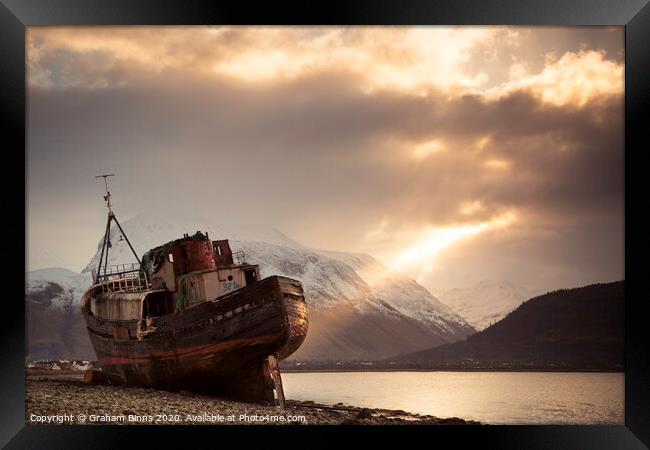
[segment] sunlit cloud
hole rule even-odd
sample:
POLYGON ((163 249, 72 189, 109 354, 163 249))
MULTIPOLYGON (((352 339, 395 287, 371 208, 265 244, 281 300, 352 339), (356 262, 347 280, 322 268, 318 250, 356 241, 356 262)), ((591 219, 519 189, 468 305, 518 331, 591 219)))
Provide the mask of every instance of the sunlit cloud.
POLYGON ((463 202, 458 210, 464 215, 471 215, 484 209, 482 202, 477 200, 473 201, 463 202))
POLYGON ((280 77, 289 78, 297 76, 302 71, 304 67, 312 63, 315 58, 308 56, 298 59, 289 52, 279 49, 262 52, 253 52, 245 53, 237 57, 231 58, 225 61, 221 61, 214 65, 215 72, 225 74, 249 81, 274 79, 280 77))
POLYGON ((179 27, 106 27, 100 30, 96 28, 31 28, 28 33, 28 61, 31 71, 30 82, 51 84, 57 77, 41 64, 41 57, 63 49, 77 53, 83 57, 99 52, 109 55, 116 63, 137 65, 155 72, 171 69, 207 74, 222 74, 248 81, 263 81, 282 78, 293 78, 306 73, 321 70, 344 70, 365 78, 364 90, 370 91, 376 88, 388 88, 408 90, 432 87, 445 89, 454 88, 478 88, 487 81, 485 73, 465 71, 464 65, 470 57, 469 53, 476 44, 493 41, 499 36, 510 36, 500 27, 470 27, 466 28, 425 26, 421 27, 179 27))
POLYGON ((498 98, 516 91, 530 91, 545 103, 557 106, 571 105, 581 107, 594 98, 614 95, 621 96, 624 91, 624 64, 605 59, 605 52, 596 50, 582 51, 576 52, 568 52, 558 59, 556 55, 552 53, 546 55, 546 65, 540 73, 530 73, 522 63, 516 62, 510 68, 511 79, 503 85, 490 90, 487 94, 492 98, 498 98))
POLYGON ((484 136, 476 140, 476 149, 480 151, 485 149, 487 146, 491 144, 492 140, 491 136, 484 136))
POLYGON ((511 163, 509 161, 496 159, 492 159, 485 162, 485 166, 491 169, 502 170, 506 170, 510 168, 511 167, 511 163))
POLYGON ((485 222, 451 227, 433 227, 424 232, 416 241, 397 255, 391 263, 392 268, 400 270, 404 270, 415 265, 421 265, 424 271, 428 266, 430 271, 432 262, 438 254, 452 245, 460 241, 477 235, 487 230, 506 227, 515 221, 516 217, 515 212, 509 211, 490 220, 485 222))
POLYGON ((487 224, 479 224, 475 225, 468 225, 452 228, 433 229, 426 233, 425 237, 399 254, 392 264, 394 268, 402 269, 416 263, 423 263, 427 259, 433 257, 442 250, 459 240, 463 238, 475 235, 486 229, 487 224))
POLYGON ((437 153, 444 150, 444 146, 440 140, 432 140, 425 143, 417 145, 414 149, 412 154, 414 158, 418 159, 422 159, 427 157, 432 154, 437 153))

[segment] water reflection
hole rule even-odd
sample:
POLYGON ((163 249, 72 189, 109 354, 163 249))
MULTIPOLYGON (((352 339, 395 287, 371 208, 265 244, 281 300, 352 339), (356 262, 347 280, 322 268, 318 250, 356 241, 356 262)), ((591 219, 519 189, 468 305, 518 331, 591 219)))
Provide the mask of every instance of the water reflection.
POLYGON ((494 424, 613 424, 620 425, 624 423, 624 373, 499 372, 321 372, 317 373, 283 373, 285 394, 289 399, 308 400, 329 404, 340 403, 375 408, 401 409, 410 412, 445 417, 457 417, 494 424))

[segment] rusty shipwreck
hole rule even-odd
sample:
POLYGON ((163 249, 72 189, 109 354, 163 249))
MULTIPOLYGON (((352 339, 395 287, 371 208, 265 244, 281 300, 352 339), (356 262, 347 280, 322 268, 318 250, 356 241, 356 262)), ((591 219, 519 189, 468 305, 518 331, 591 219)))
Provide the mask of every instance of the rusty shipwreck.
POLYGON ((80 300, 91 343, 97 355, 97 363, 104 377, 116 384, 208 393, 247 401, 285 404, 278 362, 294 353, 305 339, 308 328, 308 314, 301 282, 281 276, 272 276, 261 279, 258 265, 247 263, 242 252, 233 253, 227 240, 210 240, 208 234, 199 232, 191 236, 187 235, 150 250, 139 259, 111 208, 110 193, 106 185, 108 217, 98 268, 93 271, 93 283, 80 300), (111 221, 116 224, 138 262, 130 265, 108 266, 111 221))

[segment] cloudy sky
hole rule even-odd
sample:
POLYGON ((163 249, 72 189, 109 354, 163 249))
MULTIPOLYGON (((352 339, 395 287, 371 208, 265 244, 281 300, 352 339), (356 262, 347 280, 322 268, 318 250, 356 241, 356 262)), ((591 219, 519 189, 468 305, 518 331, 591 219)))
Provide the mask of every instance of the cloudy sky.
POLYGON ((470 285, 485 279, 502 280, 543 290, 624 278, 624 115, 624 36, 622 27, 539 28, 467 27, 262 27, 106 27, 78 28, 41 27, 27 29, 28 104, 28 270, 55 264, 79 271, 94 253, 106 219, 101 198, 103 186, 93 178, 97 173, 116 173, 111 191, 121 221, 152 208, 173 215, 199 211, 218 222, 270 225, 305 245, 318 248, 369 253, 393 268, 406 272, 434 291, 470 285))

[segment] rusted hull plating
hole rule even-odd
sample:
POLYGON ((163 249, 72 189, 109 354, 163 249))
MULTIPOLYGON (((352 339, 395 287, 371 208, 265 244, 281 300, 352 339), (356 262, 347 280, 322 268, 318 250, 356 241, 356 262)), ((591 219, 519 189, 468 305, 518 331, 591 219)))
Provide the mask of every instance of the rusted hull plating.
POLYGON ((138 338, 138 320, 114 321, 103 320, 93 315, 88 307, 84 307, 84 315, 88 328, 91 342, 97 354, 98 364, 111 382, 118 384, 209 393, 251 401, 267 400, 273 402, 273 377, 268 376, 269 367, 278 367, 274 358, 284 359, 296 351, 305 339, 308 327, 308 314, 300 282, 288 278, 273 276, 219 298, 215 301, 207 301, 183 311, 153 319, 149 335, 138 338))

